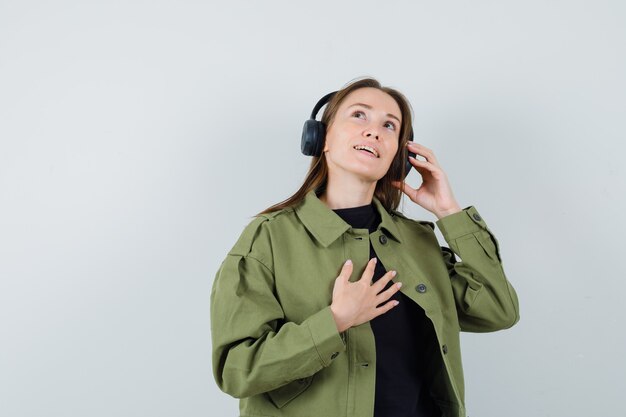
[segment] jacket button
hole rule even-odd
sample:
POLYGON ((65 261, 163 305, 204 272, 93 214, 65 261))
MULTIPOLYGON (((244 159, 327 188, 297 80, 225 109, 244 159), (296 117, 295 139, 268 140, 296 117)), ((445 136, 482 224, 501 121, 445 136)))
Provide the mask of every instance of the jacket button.
POLYGON ((447 354, 448 350, 447 346, 445 343, 442 347, 442 350, 444 354, 447 354))
POLYGON ((335 352, 331 355, 331 359, 335 359, 339 354, 339 352, 335 352))
POLYGON ((475 213, 474 212, 473 217, 476 221, 478 221, 482 220, 481 216, 477 213, 475 213))
POLYGON ((425 293, 427 289, 426 285, 422 284, 420 284, 416 286, 416 290, 420 293, 425 293))
POLYGON ((387 243, 387 239, 386 235, 382 234, 379 238, 380 243, 384 245, 387 243))

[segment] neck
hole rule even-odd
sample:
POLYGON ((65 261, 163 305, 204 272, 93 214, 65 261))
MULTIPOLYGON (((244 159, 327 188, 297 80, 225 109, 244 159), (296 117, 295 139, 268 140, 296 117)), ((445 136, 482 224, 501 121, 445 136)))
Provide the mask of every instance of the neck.
POLYGON ((334 179, 329 175, 326 189, 319 199, 327 205, 331 209, 339 209, 355 207, 371 204, 376 186, 376 181, 372 182, 352 177, 350 178, 334 179))

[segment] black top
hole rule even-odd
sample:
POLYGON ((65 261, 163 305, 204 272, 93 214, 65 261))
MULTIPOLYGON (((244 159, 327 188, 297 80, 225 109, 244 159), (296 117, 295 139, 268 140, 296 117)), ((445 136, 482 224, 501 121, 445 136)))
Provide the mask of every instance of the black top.
MULTIPOLYGON (((424 368, 430 355, 438 351, 432 348, 436 342, 436 337, 430 320, 426 317, 423 309, 398 290, 387 302, 393 298, 400 303, 389 311, 369 321, 375 337, 376 349, 376 362, 375 417, 440 417, 441 413, 430 396, 428 384, 424 377, 425 373, 424 368)), ((353 228, 368 229, 371 234, 376 230, 381 220, 374 204, 363 206, 334 210, 334 212, 353 228)), ((379 280, 387 271, 379 258, 375 268, 373 280, 379 280)), ((370 259, 376 256, 370 240, 370 259)), ((390 287, 394 282, 390 281, 383 291, 390 287)))

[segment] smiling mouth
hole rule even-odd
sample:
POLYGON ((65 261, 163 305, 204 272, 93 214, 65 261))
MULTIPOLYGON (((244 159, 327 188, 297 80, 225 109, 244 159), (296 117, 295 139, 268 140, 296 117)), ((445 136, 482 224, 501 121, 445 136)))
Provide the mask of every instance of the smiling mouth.
POLYGON ((356 150, 361 150, 366 151, 370 153, 377 158, 379 158, 380 157, 378 151, 375 149, 371 147, 364 145, 357 145, 353 147, 356 150))

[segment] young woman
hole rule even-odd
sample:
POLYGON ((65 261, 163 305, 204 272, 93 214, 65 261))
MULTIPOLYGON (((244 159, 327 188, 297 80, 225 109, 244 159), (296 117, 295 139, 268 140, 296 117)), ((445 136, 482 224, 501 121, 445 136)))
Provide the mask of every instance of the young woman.
POLYGON ((319 155, 314 156, 304 184, 292 197, 261 212, 246 228, 217 271, 211 294, 211 317, 213 373, 219 388, 240 400, 240 416, 390 417, 443 416, 465 417, 464 384, 458 331, 485 332, 512 327, 519 319, 517 295, 504 274, 498 242, 474 206, 461 209, 432 150, 412 141, 410 104, 402 94, 369 78, 358 80, 331 95, 321 121, 317 146, 319 155), (439 246, 432 222, 408 219, 396 210, 403 194, 439 218, 436 223, 450 247, 439 246), (422 175, 422 185, 416 190, 404 182, 408 152, 423 156, 425 161, 409 157, 410 165, 422 175))

